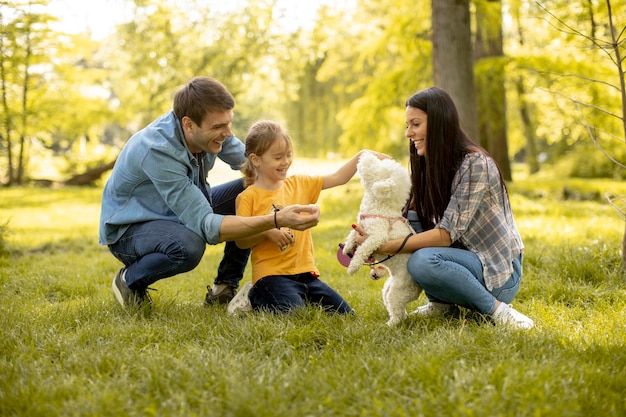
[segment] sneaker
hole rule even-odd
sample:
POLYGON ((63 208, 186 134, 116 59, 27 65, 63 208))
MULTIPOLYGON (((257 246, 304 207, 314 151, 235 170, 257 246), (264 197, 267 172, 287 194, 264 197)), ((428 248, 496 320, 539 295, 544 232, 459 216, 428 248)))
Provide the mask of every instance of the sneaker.
POLYGON ((456 315, 460 314, 460 310, 456 305, 436 302, 428 302, 428 304, 419 307, 409 314, 414 315, 418 315, 424 317, 433 317, 442 316, 448 314, 452 315, 456 315))
POLYGON ((237 292, 236 288, 232 287, 228 285, 226 285, 216 294, 213 287, 213 289, 207 286, 207 293, 204 301, 204 305, 207 306, 215 304, 228 304, 235 296, 237 292))
POLYGON ((499 307, 495 311, 492 315, 492 317, 495 323, 501 325, 507 325, 515 328, 522 329, 529 329, 533 327, 534 323, 532 319, 514 309, 510 304, 500 303, 499 307))
POLYGON ((249 297, 249 293, 252 286, 252 282, 247 282, 236 294, 233 299, 229 302, 227 310, 228 314, 234 314, 246 312, 252 310, 252 308, 249 297))
POLYGON ((125 278, 126 268, 122 268, 115 276, 112 282, 112 290, 117 301, 123 306, 140 306, 147 302, 148 303, 152 302, 151 298, 147 292, 148 288, 145 288, 137 290, 130 289, 126 283, 125 278))

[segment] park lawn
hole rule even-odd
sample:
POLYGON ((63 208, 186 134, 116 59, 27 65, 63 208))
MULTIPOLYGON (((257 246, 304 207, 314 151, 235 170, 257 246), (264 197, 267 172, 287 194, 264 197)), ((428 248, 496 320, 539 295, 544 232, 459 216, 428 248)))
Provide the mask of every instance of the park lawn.
MULTIPOLYGON (((626 193, 623 184, 603 181, 563 182, 537 181, 529 177, 510 186, 513 209, 526 246, 524 283, 513 305, 534 319, 537 327, 527 332, 495 327, 480 315, 465 310, 460 318, 425 319, 413 316, 396 328, 386 327, 387 314, 381 300, 382 281, 372 281, 366 268, 350 277, 335 259, 336 246, 347 235, 357 213, 361 191, 357 180, 344 187, 321 192, 322 222, 312 231, 322 279, 339 291, 357 311, 356 317, 337 317, 309 308, 287 316, 252 313, 237 317, 227 316, 224 306, 202 307, 202 300, 219 262, 222 246, 209 246, 202 264, 192 272, 156 283, 152 310, 128 311, 116 304, 110 289, 111 279, 121 265, 97 241, 100 188, 39 189, 35 188, 0 189, 0 222, 8 252, 0 256, 0 416, 490 416, 626 416, 626 282, 621 271, 621 248, 625 223, 601 197, 607 191, 626 193)), ((411 308, 425 302, 424 295, 411 308)))

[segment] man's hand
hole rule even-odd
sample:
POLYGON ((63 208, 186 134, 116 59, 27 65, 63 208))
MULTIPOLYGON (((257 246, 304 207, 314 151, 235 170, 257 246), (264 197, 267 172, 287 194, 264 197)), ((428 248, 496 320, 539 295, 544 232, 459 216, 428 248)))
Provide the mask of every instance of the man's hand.
POLYGON ((277 219, 277 223, 279 227, 286 227, 297 230, 305 230, 315 226, 318 224, 320 217, 320 208, 316 205, 292 205, 284 208, 276 213, 277 219))

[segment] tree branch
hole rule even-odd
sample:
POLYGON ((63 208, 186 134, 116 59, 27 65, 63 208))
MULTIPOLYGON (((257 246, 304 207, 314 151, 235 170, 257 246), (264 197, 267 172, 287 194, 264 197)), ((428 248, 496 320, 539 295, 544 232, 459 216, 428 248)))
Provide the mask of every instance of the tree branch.
POLYGON ((554 19, 560 24, 569 30, 569 32, 562 29, 555 25, 551 22, 549 20, 545 19, 550 25, 560 32, 565 33, 570 35, 574 35, 579 36, 589 41, 594 45, 601 50, 617 65, 618 58, 614 58, 611 54, 614 48, 614 43, 609 42, 587 35, 576 29, 572 27, 552 13, 538 1, 534 1, 543 11, 549 15, 554 19))
POLYGON ((587 81, 607 86, 612 88, 617 91, 621 91, 620 87, 605 81, 595 79, 591 78, 578 74, 574 74, 558 73, 549 71, 537 70, 533 68, 525 67, 520 67, 520 69, 524 69, 530 72, 540 74, 544 74, 557 76, 564 77, 572 77, 581 79, 587 81))

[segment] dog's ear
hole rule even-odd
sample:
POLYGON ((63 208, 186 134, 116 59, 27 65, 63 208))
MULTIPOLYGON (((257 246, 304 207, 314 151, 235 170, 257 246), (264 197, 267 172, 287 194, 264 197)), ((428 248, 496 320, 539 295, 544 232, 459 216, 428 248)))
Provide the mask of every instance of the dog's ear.
POLYGON ((377 167, 380 161, 372 153, 368 152, 364 152, 359 158, 357 165, 357 171, 361 179, 364 184, 370 183, 377 178, 377 167))

